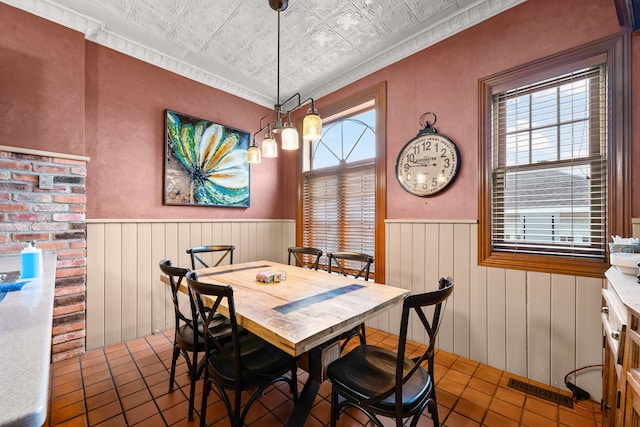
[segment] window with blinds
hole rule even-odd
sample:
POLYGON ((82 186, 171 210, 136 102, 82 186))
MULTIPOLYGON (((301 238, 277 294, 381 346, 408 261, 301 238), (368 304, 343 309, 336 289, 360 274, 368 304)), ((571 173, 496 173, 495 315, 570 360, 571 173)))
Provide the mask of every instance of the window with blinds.
POLYGON ((533 84, 492 94, 491 219, 492 250, 496 252, 544 255, 589 259, 605 259, 607 232, 607 77, 605 64, 586 68, 533 84))
MULTIPOLYGON (((310 151, 309 168, 303 174, 302 201, 303 205, 302 230, 303 245, 322 249, 324 253, 339 251, 352 251, 375 255, 376 178, 375 149, 376 145, 375 132, 375 110, 370 107, 351 116, 328 120, 323 126, 323 137, 313 145, 310 151)), ((326 264, 326 259, 322 259, 321 264, 326 264)), ((347 263, 346 268, 355 267, 347 263)), ((375 263, 370 271, 375 271, 375 263)))

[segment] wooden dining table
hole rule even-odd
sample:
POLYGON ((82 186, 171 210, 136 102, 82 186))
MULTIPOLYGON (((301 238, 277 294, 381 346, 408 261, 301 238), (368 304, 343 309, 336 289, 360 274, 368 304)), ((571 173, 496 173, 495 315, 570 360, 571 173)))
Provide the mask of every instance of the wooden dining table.
MULTIPOLYGON (((323 356, 328 345, 332 345, 334 357, 339 355, 338 337, 343 332, 347 331, 399 303, 408 295, 409 291, 404 289, 315 270, 268 261, 250 262, 197 270, 199 281, 212 284, 229 285, 233 288, 237 323, 247 330, 293 356, 304 356, 307 361, 305 367, 310 373, 288 424, 292 426, 302 426, 320 386, 324 366, 329 360, 323 356), (285 272, 286 279, 278 282, 264 283, 256 279, 257 274, 264 271, 285 272)), ((224 315, 229 315, 227 305, 221 305, 219 311, 224 315)))

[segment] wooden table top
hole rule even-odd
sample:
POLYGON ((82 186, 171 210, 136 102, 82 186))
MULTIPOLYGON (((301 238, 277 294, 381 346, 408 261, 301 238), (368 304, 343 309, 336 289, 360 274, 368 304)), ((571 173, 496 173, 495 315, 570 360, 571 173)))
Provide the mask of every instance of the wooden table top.
MULTIPOLYGON (((267 261, 266 260, 197 270, 201 282, 233 286, 238 324, 293 356, 298 356, 363 322, 402 301, 409 291, 401 288, 345 277, 340 275, 267 261), (262 270, 285 271, 287 276, 285 281, 266 284, 256 280, 256 274, 262 270)), ((219 310, 223 315, 229 315, 226 305, 219 310)))

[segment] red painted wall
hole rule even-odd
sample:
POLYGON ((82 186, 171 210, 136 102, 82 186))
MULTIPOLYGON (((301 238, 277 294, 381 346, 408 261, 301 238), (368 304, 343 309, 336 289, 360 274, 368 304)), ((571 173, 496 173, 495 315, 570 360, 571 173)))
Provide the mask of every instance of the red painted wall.
MULTIPOLYGON (((477 219, 478 157, 478 80, 496 73, 616 33, 620 30, 613 0, 528 0, 527 2, 362 79, 317 101, 317 107, 321 113, 323 106, 382 81, 387 81, 387 219, 477 219), (395 177, 395 163, 398 152, 408 140, 414 137, 420 129, 418 121, 421 114, 430 111, 437 115, 436 130, 453 138, 461 153, 462 165, 457 180, 444 192, 429 199, 413 196, 401 189, 395 177)), ((636 124, 640 107, 639 78, 634 81, 636 124)), ((640 54, 637 35, 635 39, 635 76, 640 75, 640 54)), ((288 207, 295 206, 295 192, 291 191, 287 203, 288 207)), ((640 136, 636 125, 635 146, 640 145, 640 136)), ((636 202, 634 217, 640 216, 640 203, 636 202)), ((634 183, 640 182, 640 174, 636 172, 634 183)), ((288 185, 294 180, 294 176, 288 176, 288 185)), ((638 147, 633 158, 638 159, 638 147)), ((294 211, 287 211, 289 216, 294 216, 294 211)))
POLYGON ((82 34, 0 3, 0 123, 0 145, 15 146, 85 156, 84 131, 84 39, 82 34))
MULTIPOLYGON (((162 205, 163 113, 165 107, 253 132, 266 109, 239 98, 208 87, 84 40, 81 34, 0 3, 0 119, 0 144, 89 156, 87 187, 87 218, 248 218, 294 218, 296 198, 296 155, 282 155, 276 160, 265 159, 261 165, 251 167, 251 207, 247 209, 227 208, 173 207, 162 205)), ((478 80, 494 73, 616 33, 619 29, 613 0, 529 0, 523 4, 358 81, 317 101, 318 108, 382 81, 387 80, 387 218, 477 219, 477 162, 478 80), (412 196, 401 190, 394 176, 395 161, 399 149, 419 131, 418 118, 425 111, 434 111, 438 117, 436 128, 456 141, 461 151, 462 167, 456 182, 443 194, 427 199, 412 196)), ((633 79, 633 121, 640 124, 640 78, 633 79)), ((633 76, 640 75, 640 35, 632 36, 633 76)), ((634 126, 633 161, 640 159, 640 126, 634 126)), ((640 171, 636 166, 633 170, 634 195, 640 187, 640 171)), ((640 197, 634 197, 632 217, 640 217, 640 197)))
POLYGON ((260 118, 267 112, 266 108, 177 75, 91 42, 86 42, 86 96, 87 152, 90 158, 87 181, 88 218, 187 218, 191 219, 214 218, 282 218, 284 214, 279 190, 282 186, 278 172, 278 159, 265 159, 262 164, 251 166, 251 183, 250 208, 163 206, 164 110, 168 109, 220 123, 253 133, 258 127, 260 118))

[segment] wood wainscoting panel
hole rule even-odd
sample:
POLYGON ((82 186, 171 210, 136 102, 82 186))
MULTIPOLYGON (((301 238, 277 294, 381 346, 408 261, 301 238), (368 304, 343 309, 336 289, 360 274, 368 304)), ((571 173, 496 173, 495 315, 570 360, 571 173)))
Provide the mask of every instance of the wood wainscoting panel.
MULTIPOLYGON (((599 279, 515 270, 482 267, 477 264, 478 225, 474 221, 418 220, 386 220, 387 284, 409 289, 416 294, 436 289, 440 277, 451 276, 456 287, 452 296, 447 303, 445 316, 439 333, 438 348, 549 385, 564 388, 564 376, 572 370, 588 364, 602 363, 600 312, 600 296, 603 280, 599 279)), ((596 367, 593 372, 580 374, 577 379, 578 384, 590 393, 594 399, 599 400, 601 392, 600 372, 596 367)), ((372 327, 395 333, 394 311, 389 311, 368 322, 372 327)), ((424 337, 410 324, 410 339, 424 343, 424 337)))
MULTIPOLYGON (((239 263, 264 259, 287 263, 287 247, 295 245, 295 221, 289 220, 226 220, 214 221, 104 220, 89 220, 87 226, 87 350, 93 349, 143 336, 173 327, 174 323, 173 308, 167 286, 160 281, 159 260, 170 259, 175 265, 190 267, 190 258, 185 250, 190 247, 208 244, 235 244, 234 262, 239 263)), ((188 307, 188 300, 182 299, 181 306, 188 307)))
MULTIPOLYGON (((477 265, 477 224, 473 221, 387 220, 386 225, 386 283, 420 293, 437 289, 439 277, 451 276, 457 288, 447 304, 445 317, 439 333, 438 347, 446 351, 564 389, 563 376, 571 370, 589 364, 602 363, 600 312, 600 296, 603 280, 598 279, 482 267, 477 265)), ((295 224, 294 220, 213 221, 102 221, 94 220, 87 223, 87 350, 129 339, 133 335, 139 336, 173 327, 173 310, 165 285, 160 282, 158 263, 161 259, 170 259, 178 265, 190 266, 187 247, 210 243, 235 244, 234 263, 264 259, 287 263, 287 247, 295 245, 295 224)), ((400 307, 396 307, 367 322, 369 326, 395 334, 399 331, 400 307)), ((596 399, 600 399, 600 371, 579 375, 576 382, 596 399)), ((410 339, 424 343, 424 336, 415 325, 410 325, 410 339)))
MULTIPOLYGON (((548 384, 550 379, 551 349, 551 309, 552 305, 551 300, 551 288, 552 274, 535 272, 529 274, 530 285, 527 290, 529 303, 528 308, 528 315, 527 322, 530 327, 527 337, 528 341, 529 368, 528 377, 537 381, 548 384)), ((567 304, 575 304, 572 298, 567 304)), ((553 325, 557 328, 560 325, 553 325)))
POLYGON ((505 289, 506 339, 506 369, 513 373, 523 376, 527 376, 527 364, 529 351, 527 344, 527 334, 522 332, 528 330, 527 325, 527 299, 526 272, 517 270, 505 270, 505 289))

